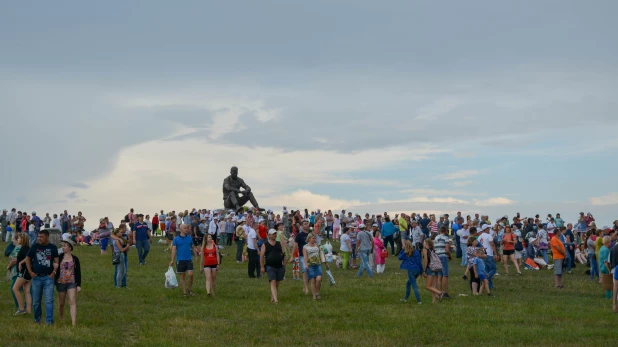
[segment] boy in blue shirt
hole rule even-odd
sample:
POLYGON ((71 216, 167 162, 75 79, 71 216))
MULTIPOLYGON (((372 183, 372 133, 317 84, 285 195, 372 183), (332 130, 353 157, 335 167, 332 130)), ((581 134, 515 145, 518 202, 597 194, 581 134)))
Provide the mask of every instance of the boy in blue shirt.
POLYGON ((488 278, 485 268, 485 264, 482 258, 483 252, 482 248, 477 249, 477 256, 474 260, 474 265, 473 265, 475 276, 476 278, 480 279, 482 284, 480 289, 478 293, 473 293, 476 295, 481 295, 484 287, 488 293, 488 296, 492 297, 494 296, 489 289, 488 278))

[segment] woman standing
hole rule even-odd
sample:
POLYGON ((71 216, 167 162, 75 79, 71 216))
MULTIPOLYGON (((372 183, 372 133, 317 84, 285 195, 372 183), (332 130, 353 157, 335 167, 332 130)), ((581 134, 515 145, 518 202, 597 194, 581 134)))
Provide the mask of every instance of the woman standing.
POLYGON ((416 300, 418 304, 421 304, 421 299, 416 280, 422 272, 422 260, 419 251, 415 249, 411 242, 407 239, 402 241, 403 248, 399 254, 399 258, 402 262, 399 269, 407 270, 408 274, 408 279, 406 283, 406 292, 405 296, 401 301, 406 303, 410 295, 411 288, 413 288, 416 300))
POLYGON ((435 215, 431 213, 430 218, 430 222, 428 226, 429 231, 430 230, 432 238, 436 237, 438 234, 438 224, 435 219, 435 215))
POLYGON ((176 236, 177 226, 177 217, 172 215, 171 219, 167 219, 170 221, 169 227, 167 227, 166 240, 167 245, 169 246, 163 251, 166 252, 170 250, 172 246, 172 242, 176 236))
POLYGON ((129 248, 128 242, 125 241, 122 236, 126 231, 126 224, 122 223, 120 227, 114 230, 111 237, 112 245, 114 253, 118 255, 119 261, 115 266, 115 270, 114 283, 116 288, 126 287, 127 263, 127 252, 129 248))
POLYGON ((307 237, 307 244, 303 248, 303 254, 306 265, 307 278, 310 283, 313 297, 313 300, 320 300, 321 298, 320 294, 322 275, 322 270, 319 247, 316 243, 316 235, 312 232, 307 237))
POLYGON ((349 235, 348 236, 349 231, 349 227, 344 227, 343 232, 340 239, 340 250, 342 254, 342 268, 347 271, 349 262, 352 249, 351 239, 349 235))
MULTIPOLYGON (((612 276, 610 273, 610 262, 609 255, 610 257, 611 238, 608 236, 604 236, 602 239, 602 243, 603 245, 600 250, 599 254, 600 272, 602 278, 608 276, 612 276)), ((610 299, 612 294, 612 289, 606 289, 606 299, 610 299)), ((611 280, 608 282, 611 283, 611 280)), ((605 284, 602 285, 605 287, 605 284)))
POLYGON ((14 315, 19 315, 27 313, 30 314, 32 309, 32 298, 30 289, 31 287, 31 276, 25 264, 25 259, 30 249, 29 243, 30 243, 28 235, 25 233, 21 233, 18 238, 18 242, 21 246, 16 258, 16 265, 18 273, 17 278, 12 287, 13 295, 17 301, 18 310, 14 315), (21 293, 22 289, 25 297, 25 306, 21 293))
POLYGON ((13 248, 10 253, 9 258, 9 263, 6 269, 9 271, 12 282, 11 287, 11 291, 17 311, 15 314, 16 315, 22 314, 21 309, 24 305, 20 305, 16 295, 12 289, 16 282, 18 278, 18 267, 17 269, 18 261, 18 256, 22 247, 19 233, 14 233, 12 239, 13 248))
POLYGON ((587 241, 586 241, 588 249, 587 250, 588 254, 588 258, 590 261, 590 279, 594 281, 595 274, 599 279, 599 268, 597 259, 596 254, 596 238, 594 238, 594 230, 589 230, 586 235, 587 235, 587 241))
POLYGON ((437 273, 435 273, 430 269, 431 261, 431 252, 434 252, 434 244, 432 240, 426 239, 424 240, 423 257, 423 266, 425 282, 425 287, 432 295, 432 303, 436 303, 436 298, 443 299, 444 293, 435 288, 437 277, 438 279, 437 273))
POLYGON ((278 302, 278 288, 285 275, 285 254, 283 250, 281 242, 277 240, 278 234, 276 230, 270 229, 268 233, 268 240, 262 245, 260 259, 261 270, 262 274, 268 274, 268 279, 270 283, 271 295, 271 302, 277 304, 278 302))
POLYGON ((381 235, 379 230, 375 230, 373 233, 374 255, 375 256, 376 270, 377 273, 383 273, 385 268, 385 257, 383 256, 383 252, 385 248, 384 244, 381 239, 381 235))
POLYGON ((340 218, 338 214, 335 214, 334 216, 333 229, 333 240, 335 240, 339 239, 339 234, 341 230, 341 222, 340 218))
POLYGON ((522 275, 521 274, 518 263, 515 257, 515 245, 517 242, 517 237, 511 230, 510 226, 505 226, 505 232, 503 236, 501 241, 503 250, 502 260, 505 268, 505 272, 508 276, 509 272, 508 265, 509 258, 516 268, 518 275, 522 275))
POLYGON ((62 241, 62 248, 63 252, 59 257, 59 270, 55 276, 56 287, 59 298, 59 314, 61 321, 64 317, 64 310, 66 298, 68 293, 72 326, 76 325, 77 308, 76 303, 76 294, 81 291, 81 269, 79 260, 77 256, 72 255, 73 247, 74 244, 72 240, 62 241))
POLYGON ((204 273, 206 281, 206 290, 208 296, 215 296, 216 282, 216 274, 219 267, 219 255, 218 248, 215 244, 212 234, 207 234, 203 241, 202 247, 201 262, 202 266, 201 273, 204 273))

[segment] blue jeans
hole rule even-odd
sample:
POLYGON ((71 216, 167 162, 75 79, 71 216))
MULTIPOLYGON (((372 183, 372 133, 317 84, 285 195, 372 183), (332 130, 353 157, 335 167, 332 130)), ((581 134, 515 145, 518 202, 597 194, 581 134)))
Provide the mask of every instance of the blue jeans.
POLYGON ((120 259, 122 264, 123 262, 124 266, 124 269, 118 269, 121 264, 117 264, 115 267, 114 278, 114 286, 118 288, 118 280, 121 279, 121 284, 122 288, 127 286, 126 282, 127 280, 128 266, 128 257, 127 255, 123 253, 120 259), (118 274, 119 270, 123 270, 123 276, 119 278, 118 274))
POLYGON ((494 259, 493 256, 487 256, 484 260, 485 265, 486 269, 485 269, 487 274, 489 286, 490 289, 493 289, 493 284, 492 279, 495 274, 497 270, 496 264, 494 259))
POLYGON ((66 233, 66 232, 68 228, 68 223, 64 222, 61 223, 62 232, 65 233, 66 233))
POLYGON ((414 291, 414 292, 417 302, 421 302, 420 294, 418 288, 416 280, 419 275, 420 275, 419 271, 415 270, 408 270, 408 279, 406 283, 406 291, 405 300, 408 300, 410 293, 411 286, 414 291))
POLYGON ((549 264, 548 260, 548 256, 547 249, 543 249, 539 251, 542 253, 544 261, 545 261, 545 263, 549 264))
POLYGON ((391 246, 392 255, 395 255, 395 252, 393 235, 389 235, 389 236, 384 237, 384 245, 387 250, 388 247, 389 242, 391 246))
POLYGON ((467 250, 467 243, 461 243, 462 259, 461 266, 467 266, 468 261, 467 250))
POLYGON ((371 268, 369 264, 369 256, 370 250, 360 250, 359 252, 361 260, 361 265, 357 274, 359 278, 362 274, 364 268, 365 268, 369 277, 373 277, 373 274, 371 268))
POLYGON ((588 253, 588 257, 590 260, 590 266, 591 264, 590 273, 590 277, 593 281, 596 273, 596 277, 599 278, 599 269, 598 262, 596 258, 596 254, 594 253, 588 253))
POLYGON ((37 276, 32 279, 32 293, 34 317, 35 323, 41 323, 42 312, 41 302, 44 296, 45 303, 46 319, 46 324, 53 324, 54 322, 53 318, 54 302, 54 280, 48 276, 37 276))
POLYGON ((136 245, 138 253, 138 257, 139 261, 140 264, 145 263, 145 260, 148 254, 150 249, 150 245, 149 240, 139 240, 141 241, 136 241, 136 245))

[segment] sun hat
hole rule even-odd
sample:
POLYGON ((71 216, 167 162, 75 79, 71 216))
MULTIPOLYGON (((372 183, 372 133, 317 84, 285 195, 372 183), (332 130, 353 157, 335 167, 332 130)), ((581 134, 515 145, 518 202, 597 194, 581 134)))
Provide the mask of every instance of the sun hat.
POLYGON ((62 242, 67 243, 71 248, 71 250, 73 250, 75 243, 70 239, 66 239, 68 240, 62 240, 62 242))

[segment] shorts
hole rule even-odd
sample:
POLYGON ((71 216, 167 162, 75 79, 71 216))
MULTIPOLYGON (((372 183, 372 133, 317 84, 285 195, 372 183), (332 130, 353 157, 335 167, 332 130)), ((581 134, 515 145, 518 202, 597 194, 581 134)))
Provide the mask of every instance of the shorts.
POLYGON ((426 275, 429 276, 438 276, 439 272, 435 272, 433 271, 429 268, 427 268, 426 271, 426 275))
POLYGON ((160 230, 164 231, 166 230, 165 225, 167 224, 163 223, 159 223, 159 226, 160 230))
POLYGON ((554 275, 562 275, 563 273, 563 259, 555 259, 554 262, 554 275))
POLYGON ((292 263, 293 264, 293 268, 292 268, 294 272, 300 271, 299 270, 299 258, 298 257, 294 258, 294 259, 292 263))
POLYGON ((18 273, 18 278, 22 278, 26 281, 31 281, 32 279, 30 273, 26 270, 28 269, 24 269, 24 270, 18 273))
POLYGON ((522 259, 522 255, 521 251, 515 251, 515 258, 518 259, 522 259))
POLYGON ((515 250, 503 250, 503 255, 507 255, 506 256, 515 254, 515 250))
POLYGON ((193 264, 192 260, 178 260, 176 266, 176 272, 179 273, 184 273, 188 271, 191 272, 193 272, 193 264))
POLYGON ((482 273, 478 274, 478 277, 480 281, 483 281, 488 279, 486 274, 485 273, 482 273))
POLYGON ((266 270, 269 282, 270 281, 283 281, 285 273, 285 267, 275 268, 270 266, 266 266, 266 270))
POLYGON ((65 284, 61 283, 57 283, 56 286, 57 292, 61 293, 65 293, 66 292, 70 289, 76 289, 77 285, 76 283, 69 283, 65 284))
POLYGON ((305 273, 306 269, 305 266, 304 257, 302 256, 301 255, 298 259, 298 263, 302 273, 305 273))
POLYGON ((106 251, 109 242, 109 238, 103 238, 101 239, 100 240, 100 247, 102 251, 106 251))
POLYGON ((614 281, 618 281, 618 265, 613 271, 613 277, 614 281))
POLYGON ((322 269, 321 265, 311 265, 310 267, 309 265, 307 272, 307 276, 308 280, 323 276, 322 275, 322 269))
POLYGON ((441 261, 442 265, 442 271, 438 272, 438 274, 436 275, 443 277, 449 277, 449 261, 447 256, 441 255, 439 257, 441 261))
POLYGON ((171 241, 175 238, 174 237, 173 233, 169 232, 167 232, 166 237, 166 239, 171 241))
POLYGON ((218 266, 219 265, 204 265, 204 268, 208 268, 212 269, 216 271, 218 266))

